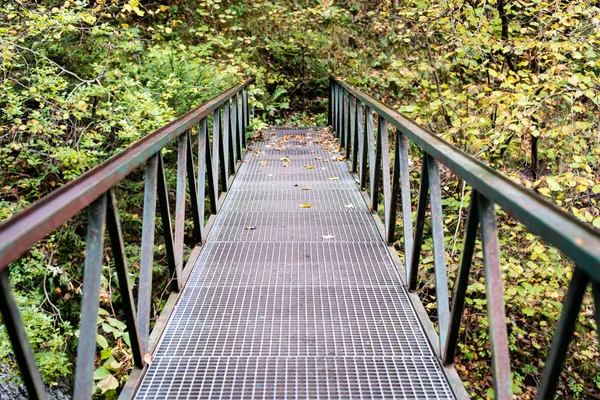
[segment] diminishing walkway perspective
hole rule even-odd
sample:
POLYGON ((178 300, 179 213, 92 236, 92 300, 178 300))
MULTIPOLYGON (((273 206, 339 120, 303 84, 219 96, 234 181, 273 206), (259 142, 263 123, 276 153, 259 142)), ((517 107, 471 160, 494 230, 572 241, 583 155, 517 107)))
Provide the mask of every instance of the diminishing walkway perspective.
POLYGON ((275 399, 360 398, 439 399, 452 398, 451 390, 428 343, 379 232, 344 161, 336 161, 335 146, 327 131, 282 129, 265 132, 265 141, 253 145, 238 173, 154 355, 152 363, 137 393, 138 399, 275 399))

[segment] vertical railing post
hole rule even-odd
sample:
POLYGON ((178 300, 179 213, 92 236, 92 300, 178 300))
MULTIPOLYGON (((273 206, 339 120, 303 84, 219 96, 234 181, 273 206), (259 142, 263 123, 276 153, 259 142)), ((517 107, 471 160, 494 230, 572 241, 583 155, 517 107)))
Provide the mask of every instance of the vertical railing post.
MULTIPOLYGON (((185 133, 178 137, 178 150, 177 175, 176 198, 175 205, 176 209, 175 214, 174 245, 176 274, 178 278, 182 276, 183 266, 184 229, 185 217, 186 189, 186 173, 188 161, 187 159, 188 153, 188 141, 185 133)), ((182 290, 182 283, 179 281, 178 289, 182 290)))
MULTIPOLYGON (((167 186, 164 165, 161 150, 156 154, 158 162, 157 176, 157 188, 160 210, 163 232, 163 236, 165 244, 166 255, 171 281, 171 290, 178 293, 180 286, 180 276, 177 272, 175 250, 174 246, 173 233, 172 229, 167 186)), ((153 241, 151 245, 153 246, 153 241)))
POLYGON ((221 184, 221 188, 223 192, 228 192, 228 126, 229 110, 228 103, 225 103, 222 107, 221 105, 223 119, 220 122, 219 137, 220 135, 219 158, 219 167, 221 184))
MULTIPOLYGON (((389 136, 388 126, 388 122, 383 116, 379 115, 378 120, 378 138, 377 143, 380 148, 378 152, 380 154, 382 174, 381 174, 384 209, 384 222, 386 234, 385 239, 388 244, 391 244, 393 240, 393 232, 396 222, 391 220, 391 210, 392 198, 390 176, 389 136)), ((380 163, 376 161, 376 165, 379 170, 380 163)))
POLYGON ((494 384, 494 395, 497 400, 512 400, 512 382, 510 368, 509 348, 504 301, 504 294, 502 286, 502 273, 501 269, 497 228, 494 206, 489 200, 480 194, 478 199, 478 203, 486 285, 487 314, 489 323, 489 330, 491 341, 492 369, 494 384))
POLYGON ((117 201, 113 190, 108 191, 107 208, 107 228, 110 240, 115 269, 117 273, 118 282, 121 299, 121 303, 123 307, 130 341, 134 364, 137 368, 143 368, 143 352, 137 324, 137 318, 134 300, 129 281, 130 276, 127 261, 122 234, 122 230, 117 205, 117 201))
POLYGON ((351 160, 351 150, 352 142, 351 144, 353 134, 352 129, 352 113, 353 97, 348 91, 347 93, 348 95, 346 101, 345 124, 345 156, 347 160, 351 160))
POLYGON ((354 102, 353 112, 352 116, 354 128, 353 129, 353 133, 352 164, 352 172, 355 173, 357 172, 358 162, 359 140, 361 133, 359 133, 359 122, 358 120, 359 108, 361 108, 361 103, 359 99, 355 97, 354 102))
POLYGON ((367 133, 365 121, 364 109, 366 109, 361 102, 357 115, 357 122, 359 138, 360 166, 360 173, 359 177, 361 190, 365 190, 367 179, 368 148, 367 141, 367 133))
POLYGON ((86 400, 92 398, 93 376, 95 365, 97 328, 98 324, 99 297, 104 255, 104 241, 106 221, 107 201, 107 194, 104 193, 90 205, 88 217, 88 228, 86 240, 86 251, 83 282, 83 289, 81 307, 82 311, 77 350, 77 361, 75 375, 74 400, 86 400))
POLYGON ((156 201, 157 185, 158 155, 154 155, 148 159, 146 165, 142 229, 141 254, 138 287, 137 323, 139 331, 142 351, 144 354, 149 352, 148 343, 148 339, 150 331, 149 324, 151 305, 152 274, 154 247, 156 201))
POLYGON ((236 156, 237 151, 236 150, 234 130, 233 129, 235 125, 233 123, 234 104, 228 100, 226 103, 226 110, 227 110, 225 118, 227 127, 226 132, 228 146, 228 176, 232 176, 235 172, 236 156))
POLYGON ((22 318, 11 287, 8 268, 0 271, 0 310, 2 314, 2 318, 10 340, 16 361, 19 366, 22 377, 30 400, 40 400, 46 398, 45 388, 30 345, 22 318))
POLYGON ((394 163, 392 180, 391 185, 392 186, 389 216, 389 221, 387 225, 387 241, 389 245, 394 244, 396 223, 398 204, 398 200, 401 170, 400 167, 400 143, 402 136, 398 129, 396 130, 394 152, 394 163))
POLYGON ((193 145, 190 132, 189 131, 185 134, 187 143, 187 171, 188 185, 190 197, 190 203, 192 211, 193 225, 193 236, 194 244, 202 243, 202 235, 203 223, 200 217, 200 209, 199 200, 197 196, 196 171, 193 156, 193 145))
MULTIPOLYGON (((378 115, 378 122, 377 133, 374 157, 373 163, 370 167, 372 176, 372 184, 370 189, 371 199, 371 208, 372 212, 377 213, 378 209, 379 199, 379 194, 381 174, 382 142, 382 121, 385 121, 382 117, 378 115)), ((387 134, 387 128, 386 130, 386 136, 387 134)))
POLYGON ((342 87, 341 98, 341 105, 340 103, 341 109, 340 130, 340 134, 339 141, 341 148, 345 148, 346 126, 346 120, 347 96, 347 92, 342 87))
MULTIPOLYGON (((544 368, 539 389, 537 395, 538 400, 552 399, 556 389, 569 346, 570 340, 573 334, 585 292, 589 283, 589 277, 577 266, 573 269, 573 274, 565 297, 563 301, 562 310, 560 316, 552 341, 551 347, 544 368)), ((593 292, 595 296, 598 291, 593 292)), ((596 300, 596 306, 598 306, 598 301, 596 300)))
POLYGON ((329 78, 328 97, 328 126, 332 126, 332 111, 333 91, 333 81, 331 77, 329 78))
POLYGON ((432 156, 428 155, 428 169, 431 219, 431 232, 433 245, 434 267, 435 283, 440 349, 440 356, 445 353, 446 337, 448 332, 449 318, 449 303, 447 273, 444 244, 444 223, 442 210, 441 187, 439 168, 439 164, 432 156))
MULTIPOLYGON (((368 157, 369 161, 368 165, 369 171, 369 188, 372 193, 375 183, 375 160, 374 129, 373 112, 370 106, 365 105, 365 137, 366 145, 368 152, 368 157)), ((373 208, 373 204, 371 201, 371 209, 373 208)))
MULTIPOLYGON (((204 236, 205 205, 207 174, 207 169, 209 177, 211 174, 210 161, 210 144, 207 137, 208 129, 207 119, 205 116, 199 123, 198 132, 199 130, 198 139, 198 170, 197 193, 199 213, 200 233, 201 233, 200 242, 204 242, 204 236)), ((212 192, 212 187, 208 190, 212 192)))
POLYGON ((220 156, 219 150, 221 146, 220 141, 221 136, 220 133, 220 124, 221 116, 220 118, 221 111, 218 107, 213 113, 213 138, 212 161, 212 167, 213 177, 214 193, 215 201, 218 201, 219 195, 219 160, 220 156))
MULTIPOLYGON (((411 263, 413 244, 412 215, 412 208, 410 186, 410 169, 408 151, 409 145, 407 137, 399 131, 400 135, 397 140, 397 145, 399 148, 399 153, 396 154, 399 158, 400 178, 400 191, 402 212, 403 228, 404 252, 405 258, 406 272, 408 273, 411 263)), ((406 277, 408 283, 408 274, 406 277)))
POLYGON ((465 228, 462 252, 453 295, 452 307, 445 349, 443 353, 443 361, 444 365, 451 365, 454 359, 459 335, 461 318, 463 313, 469 275, 472 263, 472 258, 474 253, 478 227, 479 227, 478 194, 474 189, 471 194, 471 198, 465 228))
POLYGON ((421 173, 421 177, 417 207, 417 212, 414 231, 412 252, 409 265, 407 263, 408 287, 410 291, 415 291, 417 286, 418 272, 421 248, 423 237, 423 232, 428 199, 429 180, 428 171, 429 171, 428 164, 429 157, 427 153, 423 154, 421 173))
POLYGON ((241 151, 242 147, 241 139, 240 130, 238 119, 238 98, 237 94, 232 97, 231 122, 232 120, 233 141, 235 144, 235 157, 234 168, 231 173, 235 173, 235 165, 238 161, 242 159, 242 155, 241 151))
POLYGON ((336 133, 335 137, 339 139, 341 136, 341 127, 342 109, 341 105, 342 91, 340 84, 336 84, 336 112, 335 116, 336 122, 336 127, 335 131, 336 133))

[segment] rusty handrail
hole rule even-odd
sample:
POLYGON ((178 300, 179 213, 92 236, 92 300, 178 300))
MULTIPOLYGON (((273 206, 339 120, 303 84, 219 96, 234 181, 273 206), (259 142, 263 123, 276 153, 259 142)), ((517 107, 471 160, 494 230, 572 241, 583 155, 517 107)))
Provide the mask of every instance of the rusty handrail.
POLYGON ((93 202, 97 198, 177 137, 221 106, 235 94, 255 81, 251 78, 231 88, 180 117, 163 127, 145 136, 114 156, 36 202, 0 225, 0 272, 32 246, 52 231, 65 223, 73 216, 93 202))

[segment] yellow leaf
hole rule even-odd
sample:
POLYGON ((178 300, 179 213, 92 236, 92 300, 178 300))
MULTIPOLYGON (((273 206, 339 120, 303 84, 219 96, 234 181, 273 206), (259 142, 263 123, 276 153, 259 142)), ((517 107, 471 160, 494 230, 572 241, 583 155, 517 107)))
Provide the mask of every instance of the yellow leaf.
POLYGON ((301 204, 298 206, 301 208, 311 208, 311 204, 305 203, 301 204))
POLYGON ((339 180, 339 178, 337 177, 331 177, 327 179, 332 181, 336 180, 339 180))
POLYGON ((305 165, 304 168, 307 169, 315 169, 315 166, 309 165, 305 165))

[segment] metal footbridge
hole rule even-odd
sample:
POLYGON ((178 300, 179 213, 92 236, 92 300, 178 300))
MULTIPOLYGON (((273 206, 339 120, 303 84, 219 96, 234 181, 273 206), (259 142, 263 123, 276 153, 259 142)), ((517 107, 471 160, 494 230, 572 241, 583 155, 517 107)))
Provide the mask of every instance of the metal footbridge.
POLYGON ((591 284, 596 302, 600 302, 600 234, 364 93, 332 77, 329 92, 329 127, 266 128, 248 142, 250 79, 230 89, 142 140, 31 206, 0 227, 0 307, 30 399, 46 398, 44 387, 10 285, 8 266, 44 237, 86 208, 89 212, 74 393, 75 399, 89 399, 94 391, 93 373, 98 355, 96 340, 100 283, 108 243, 117 275, 133 362, 130 378, 121 390, 120 399, 461 399, 469 397, 453 365, 471 266, 478 235, 484 257, 494 390, 496 399, 513 398, 495 207, 501 208, 567 255, 576 264, 538 391, 538 399, 552 399, 586 288, 591 284), (446 271, 440 174, 449 169, 473 189, 464 227, 462 257, 455 281, 450 285, 446 271), (145 176, 140 270, 132 287, 114 186, 140 168, 145 176), (429 234, 433 244, 436 319, 432 323, 416 292, 422 241, 429 234), (155 253, 156 242, 164 249, 170 296, 158 319, 151 319, 153 268, 161 268, 155 253), (410 182, 415 149, 419 155, 420 185, 416 198, 411 197, 410 182), (176 164, 171 169, 162 149, 175 142, 176 164), (170 192, 165 174, 172 169, 178 178, 175 190, 170 192), (192 226, 192 252, 186 252, 186 221, 192 226), (400 237, 400 250, 391 245, 400 237), (168 203, 175 199, 174 216, 168 203))

